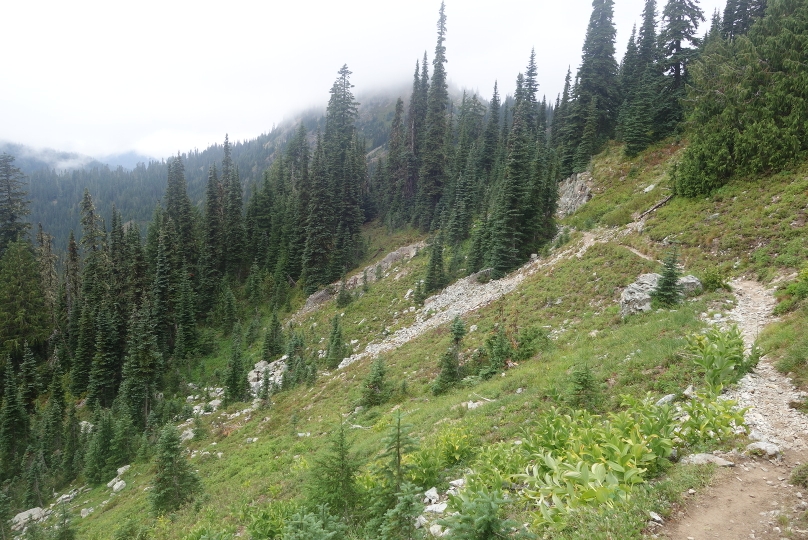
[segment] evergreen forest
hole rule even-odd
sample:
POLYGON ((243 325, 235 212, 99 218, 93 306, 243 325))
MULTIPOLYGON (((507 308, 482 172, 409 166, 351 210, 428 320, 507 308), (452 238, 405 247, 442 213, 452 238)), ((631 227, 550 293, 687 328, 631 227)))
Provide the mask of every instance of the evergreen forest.
MULTIPOLYGON (((741 269, 771 281, 775 270, 803 270, 779 296, 786 323, 801 329, 808 281, 804 210, 808 104, 808 2, 792 0, 728 0, 724 11, 705 15, 697 0, 647 0, 618 63, 613 0, 594 0, 579 63, 568 71, 560 96, 541 95, 536 51, 514 51, 526 59, 512 95, 500 95, 496 80, 487 96, 448 87, 451 31, 450 5, 439 5, 434 50, 414 57, 412 85, 404 94, 358 103, 349 65, 337 66, 325 107, 249 141, 216 145, 125 169, 94 162, 69 172, 37 167, 6 152, 0 153, 0 538, 75 538, 266 539, 416 539, 432 533, 414 521, 424 510, 424 491, 463 476, 439 525, 454 539, 574 537, 639 538, 644 526, 636 517, 659 492, 636 496, 631 486, 666 475, 683 490, 705 480, 671 468, 671 450, 643 426, 665 423, 644 397, 695 381, 702 371, 673 364, 688 356, 683 334, 698 331, 698 310, 725 300, 727 279, 741 269), (548 261, 591 231, 626 226, 665 195, 642 229, 620 241, 610 238, 548 270, 528 274, 515 299, 455 317, 422 340, 353 364, 360 347, 435 316, 428 299, 453 284, 502 281, 530 261, 548 261), (629 416, 638 427, 627 436, 646 452, 578 499, 567 499, 549 450, 560 452, 576 436, 605 448, 629 416), (664 258, 667 289, 659 294, 664 303, 641 323, 617 320, 615 301, 639 273, 663 270, 654 261, 664 258), (583 172, 595 177, 594 199, 573 216, 558 214, 560 182, 583 172), (701 273, 706 299, 681 302, 676 261, 701 273), (746 198, 753 210, 725 223, 687 217, 729 211, 729 202, 746 198), (50 508, 48 519, 11 530, 11 518, 31 508, 50 508), (605 339, 630 362, 648 361, 649 365, 624 370, 595 339, 605 339), (386 262, 385 255, 405 245, 414 245, 411 259, 386 262), (630 516, 604 533, 603 511, 630 516), (476 400, 492 413, 472 423, 476 400), (765 232, 746 233, 746 216, 765 232), (652 254, 635 260, 625 246, 652 254), (758 196, 776 206, 758 209, 758 196)), ((686 426, 683 445, 697 449, 713 443, 686 426)), ((724 380, 715 379, 703 399, 715 399, 724 380)), ((713 433, 733 436, 717 423, 713 433)))

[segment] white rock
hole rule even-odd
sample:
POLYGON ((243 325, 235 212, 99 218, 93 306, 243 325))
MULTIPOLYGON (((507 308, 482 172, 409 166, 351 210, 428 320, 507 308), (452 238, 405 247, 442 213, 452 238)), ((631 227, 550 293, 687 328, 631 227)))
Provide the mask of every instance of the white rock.
POLYGON ((85 518, 89 515, 94 511, 94 508, 90 507, 91 508, 85 508, 81 510, 80 514, 81 518, 85 518))
POLYGON ((424 498, 423 500, 424 504, 431 504, 439 502, 439 496, 436 488, 432 487, 424 493, 424 498))
POLYGON ((208 403, 209 406, 215 410, 216 409, 221 406, 222 402, 222 400, 218 399, 214 399, 208 403))
POLYGON ((767 457, 775 457, 780 454, 779 447, 772 443, 763 441, 760 441, 749 444, 746 448, 746 453, 760 455, 767 457))
POLYGON ((180 436, 181 441, 184 442, 188 441, 194 438, 194 433, 193 429, 189 428, 185 430, 184 430, 180 436))
POLYGON ((444 513, 447 507, 447 502, 442 502, 440 503, 432 504, 425 507, 424 512, 427 512, 440 514, 444 513))
POLYGON ((117 493, 119 492, 126 487, 126 482, 123 480, 119 480, 119 481, 115 483, 112 489, 113 493, 117 493))
POLYGON ((430 526, 429 530, 430 534, 434 537, 438 537, 442 536, 443 531, 443 527, 437 524, 433 524, 435 525, 430 526))
POLYGON ((689 385, 683 392, 684 396, 689 399, 693 399, 696 395, 695 391, 692 385, 689 385))
POLYGON ((117 469, 117 473, 119 477, 120 476, 130 470, 131 466, 132 465, 126 465, 117 469))
POLYGON ((661 398, 656 402, 656 406, 660 406, 671 403, 675 400, 676 396, 675 394, 669 394, 661 398))
POLYGON ((646 187, 643 191, 644 193, 648 193, 654 189, 656 187, 655 184, 650 184, 650 185, 646 187))
MULTIPOLYGON (((627 286, 621 294, 620 303, 622 317, 626 317, 633 314, 643 312, 647 312, 651 310, 651 294, 656 288, 662 276, 657 273, 641 274, 635 282, 627 286)), ((695 276, 690 275, 679 278, 678 283, 684 296, 688 297, 699 293, 702 288, 701 282, 695 276)))
POLYGON ((463 488, 465 485, 465 480, 464 478, 460 478, 449 482, 450 485, 457 488, 463 488))
POLYGON ((39 507, 35 507, 20 513, 19 513, 12 518, 12 529, 17 531, 21 530, 30 522, 35 522, 45 518, 45 513, 43 509, 39 507))
POLYGON ((664 522, 663 518, 658 514, 652 511, 649 511, 649 515, 652 520, 657 523, 663 524, 664 522))
POLYGON ((699 454, 692 454, 685 457, 681 460, 681 464, 693 465, 714 464, 721 467, 733 467, 734 463, 714 455, 710 454, 701 453, 699 454))
POLYGON ((425 516, 421 515, 419 515, 415 520, 414 526, 417 530, 425 526, 428 522, 428 521, 425 516))
POLYGON ((111 488, 121 479, 116 476, 115 478, 114 478, 105 485, 109 488, 111 488))

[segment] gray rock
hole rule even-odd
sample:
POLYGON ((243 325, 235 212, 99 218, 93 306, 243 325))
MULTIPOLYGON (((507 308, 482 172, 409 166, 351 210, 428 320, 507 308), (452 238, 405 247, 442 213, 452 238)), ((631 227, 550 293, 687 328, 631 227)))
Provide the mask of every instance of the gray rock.
POLYGON ((424 504, 433 504, 439 502, 439 495, 436 488, 432 487, 424 493, 424 498, 423 500, 424 504))
POLYGON ((428 520, 422 515, 420 515, 415 519, 414 528, 419 529, 423 527, 428 524, 428 520))
POLYGON ((36 507, 19 513, 12 518, 12 528, 16 531, 22 530, 28 523, 39 521, 45 517, 45 513, 43 509, 39 507, 36 507))
POLYGON ((675 399, 676 398, 676 394, 669 394, 661 398, 656 402, 656 406, 660 406, 672 403, 675 399))
POLYGON ((689 399, 693 399, 696 395, 695 391, 692 385, 689 385, 683 392, 684 396, 689 399))
POLYGON ((207 404, 214 410, 221 406, 222 402, 223 401, 219 399, 215 399, 211 401, 207 404))
POLYGON ((80 514, 81 518, 85 518, 89 515, 94 511, 94 508, 90 507, 91 508, 85 508, 81 510, 80 514))
POLYGON ((427 512, 432 513, 440 514, 444 513, 447 507, 447 502, 443 502, 429 505, 425 507, 424 512, 427 513, 427 512))
POLYGON ((194 438, 194 433, 193 429, 189 428, 185 430, 184 430, 180 436, 181 441, 184 442, 188 441, 194 438))
POLYGON ((627 286, 621 294, 620 303, 620 308, 621 316, 624 317, 638 313, 651 311, 651 294, 655 289, 661 276, 660 274, 653 273, 640 275, 635 282, 627 286))
POLYGON ((681 288, 683 295, 686 297, 696 296, 702 292, 703 286, 699 279, 691 275, 689 275, 680 277, 677 283, 681 288))
POLYGON ((112 493, 117 493, 124 489, 126 486, 126 482, 123 480, 118 480, 120 481, 116 482, 112 488, 112 493))
POLYGON ((775 444, 764 441, 759 441, 749 444, 746 448, 746 453, 754 455, 760 455, 766 457, 777 457, 780 453, 780 449, 775 444))
POLYGON ((131 467, 131 465, 126 465, 117 469, 117 475, 120 476, 128 471, 131 467))
POLYGON ((652 511, 649 511, 649 515, 652 520, 657 523, 661 524, 665 523, 662 517, 658 514, 652 511))
POLYGON ((460 478, 449 482, 450 486, 457 488, 463 488, 465 485, 465 480, 464 478, 460 478))
MULTIPOLYGON (((651 295, 656 288, 662 276, 656 273, 640 275, 635 282, 629 285, 623 290, 620 300, 620 309, 622 318, 633 314, 643 312, 647 312, 651 310, 651 295)), ((689 275, 679 278, 678 282, 684 296, 688 297, 696 295, 700 293, 702 289, 702 284, 695 276, 689 275)))
POLYGON ((429 530, 430 534, 434 537, 441 537, 443 534, 443 527, 437 524, 433 524, 435 525, 430 526, 429 530))
POLYGON ((590 172, 584 172, 572 175, 560 183, 558 189, 559 195, 557 209, 557 215, 562 218, 572 214, 592 198, 592 176, 590 172))
POLYGON ((681 464, 694 465, 714 464, 721 467, 733 467, 734 463, 714 455, 712 454, 701 453, 697 454, 692 454, 685 457, 681 460, 681 464))

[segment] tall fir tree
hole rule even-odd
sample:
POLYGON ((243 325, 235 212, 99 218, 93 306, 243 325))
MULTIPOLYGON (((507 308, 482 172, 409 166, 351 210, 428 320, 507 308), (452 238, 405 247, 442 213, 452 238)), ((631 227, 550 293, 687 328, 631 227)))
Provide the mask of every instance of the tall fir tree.
POLYGON ((435 225, 436 211, 442 195, 447 171, 447 137, 449 117, 448 111, 449 103, 447 76, 445 66, 446 60, 446 48, 444 44, 446 37, 446 26, 445 3, 441 2, 437 26, 438 34, 433 63, 433 73, 429 88, 423 145, 421 159, 415 219, 417 225, 423 230, 429 230, 435 225))
POLYGON ((9 244, 16 241, 29 230, 31 224, 24 220, 30 212, 29 203, 25 189, 25 176, 19 168, 14 165, 15 157, 4 152, 0 156, 0 257, 4 252, 9 244))

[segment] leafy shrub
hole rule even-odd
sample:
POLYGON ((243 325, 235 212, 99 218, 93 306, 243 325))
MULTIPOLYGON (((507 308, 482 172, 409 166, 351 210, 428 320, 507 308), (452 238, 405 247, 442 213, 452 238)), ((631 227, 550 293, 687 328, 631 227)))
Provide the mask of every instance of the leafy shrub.
POLYGON ((424 488, 428 488, 433 486, 437 483, 442 465, 438 450, 433 446, 424 446, 416 452, 405 456, 404 460, 408 467, 406 476, 410 481, 416 485, 424 488))
POLYGON ((272 500, 269 504, 259 509, 254 510, 248 514, 249 524, 246 526, 252 540, 273 540, 281 538, 287 522, 298 510, 297 506, 293 501, 279 500, 272 500))
POLYGON ((710 267, 702 273, 701 281, 703 289, 708 292, 712 292, 721 289, 730 290, 730 288, 723 273, 716 267, 710 267))
POLYGON ((808 463, 800 465, 793 470, 789 480, 791 484, 805 488, 808 488, 808 463))
POLYGON ((468 431, 461 427, 452 427, 443 430, 439 433, 436 442, 437 449, 444 465, 451 466, 466 459, 472 455, 473 451, 471 437, 468 431))
POLYGON ((735 382, 756 365, 760 357, 760 351, 755 345, 749 355, 744 355, 744 345, 741 331, 734 325, 725 331, 715 327, 711 328, 702 334, 692 334, 688 337, 687 351, 693 355, 693 360, 705 373, 705 378, 708 385, 713 392, 719 392, 724 385, 735 382))
POLYGON ((718 398, 714 393, 700 394, 697 399, 690 400, 682 405, 683 418, 678 435, 683 441, 691 445, 695 445, 709 441, 719 442, 733 437, 737 429, 743 426, 745 409, 736 409, 737 402, 718 398))

